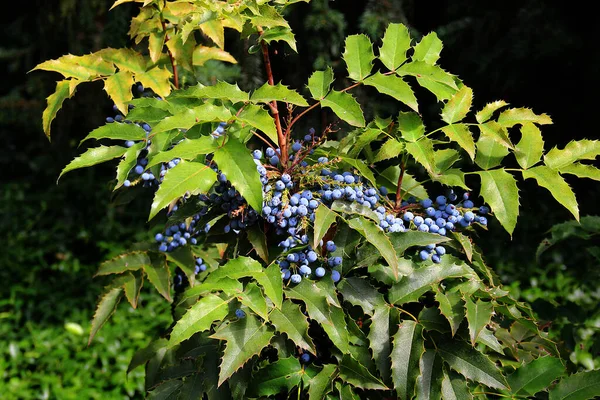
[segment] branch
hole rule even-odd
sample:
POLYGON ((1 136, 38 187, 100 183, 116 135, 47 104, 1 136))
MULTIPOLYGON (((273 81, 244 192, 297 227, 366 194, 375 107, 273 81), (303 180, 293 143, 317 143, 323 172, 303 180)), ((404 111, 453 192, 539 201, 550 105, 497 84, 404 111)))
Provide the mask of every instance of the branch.
MULTIPOLYGON (((178 72, 174 57, 173 56, 167 45, 167 49, 170 60, 172 66, 174 78, 174 85, 176 89, 179 89, 179 83, 178 72)), ((170 39, 168 35, 166 33, 167 31, 165 23, 161 16, 161 21, 162 27, 165 33, 165 42, 166 42, 170 39)))

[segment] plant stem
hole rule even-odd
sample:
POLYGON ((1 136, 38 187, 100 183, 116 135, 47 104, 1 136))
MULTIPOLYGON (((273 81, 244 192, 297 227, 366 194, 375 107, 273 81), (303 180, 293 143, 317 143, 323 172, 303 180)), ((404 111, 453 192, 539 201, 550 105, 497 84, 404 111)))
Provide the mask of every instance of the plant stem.
MULTIPOLYGON (((281 124, 277 103, 274 99, 271 104, 271 109, 277 132, 278 140, 278 144, 281 151, 280 160, 282 165, 285 167, 288 162, 288 130, 284 136, 281 124)), ((271 66, 267 43, 261 40, 261 45, 263 57, 266 73, 267 73, 268 83, 273 86, 275 85, 271 66)), ((262 34, 262 30, 259 30, 259 34, 262 34)))
MULTIPOLYGON (((173 56, 171 51, 170 51, 167 46, 167 49, 172 67, 173 71, 174 81, 174 85, 176 89, 179 89, 179 83, 178 72, 175 60, 173 56)), ((169 36, 166 33, 167 31, 166 26, 164 20, 161 19, 161 21, 162 27, 165 33, 165 38, 165 42, 169 40, 169 36)))
POLYGON ((403 157, 400 164, 400 172, 397 184, 395 203, 394 208, 395 210, 399 210, 402 198, 401 187, 406 167, 406 161, 405 157, 403 157))

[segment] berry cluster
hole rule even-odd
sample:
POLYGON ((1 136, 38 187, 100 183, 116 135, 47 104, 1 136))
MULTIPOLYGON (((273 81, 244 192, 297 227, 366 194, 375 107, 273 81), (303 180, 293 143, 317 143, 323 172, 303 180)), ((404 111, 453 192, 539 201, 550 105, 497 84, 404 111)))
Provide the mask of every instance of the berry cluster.
MULTIPOLYGON (((326 274, 326 266, 333 268, 342 265, 342 257, 330 255, 327 257, 322 257, 309 245, 305 245, 308 241, 306 235, 302 235, 302 246, 295 247, 295 241, 292 235, 280 243, 279 246, 285 249, 293 249, 275 262, 279 265, 284 280, 289 280, 296 285, 301 282, 302 278, 307 278, 313 276, 318 279, 323 278, 326 274)), ((336 249, 336 244, 330 240, 325 243, 325 248, 328 253, 333 253, 336 249)), ((340 277, 339 271, 332 269, 331 274, 332 278, 335 282, 339 281, 340 277)), ((322 240, 319 246, 323 247, 322 240)))

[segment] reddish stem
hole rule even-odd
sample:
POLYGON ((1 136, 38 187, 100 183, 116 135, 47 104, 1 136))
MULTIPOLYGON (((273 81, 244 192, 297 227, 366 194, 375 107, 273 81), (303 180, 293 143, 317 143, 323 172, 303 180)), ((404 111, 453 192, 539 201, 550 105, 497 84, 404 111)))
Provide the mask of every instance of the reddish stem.
MULTIPOLYGON (((174 57, 173 56, 171 52, 167 46, 167 49, 172 67, 173 71, 174 79, 174 85, 176 89, 179 89, 179 83, 178 72, 174 57)), ((165 42, 169 40, 169 36, 165 33, 167 32, 166 26, 164 20, 161 20, 163 31, 164 29, 165 35, 165 42)))
POLYGON ((404 158, 401 162, 400 167, 400 174, 398 179, 397 186, 395 202, 395 207, 394 205, 395 210, 400 210, 400 206, 402 198, 401 191, 401 187, 404 174, 405 170, 405 163, 404 158))

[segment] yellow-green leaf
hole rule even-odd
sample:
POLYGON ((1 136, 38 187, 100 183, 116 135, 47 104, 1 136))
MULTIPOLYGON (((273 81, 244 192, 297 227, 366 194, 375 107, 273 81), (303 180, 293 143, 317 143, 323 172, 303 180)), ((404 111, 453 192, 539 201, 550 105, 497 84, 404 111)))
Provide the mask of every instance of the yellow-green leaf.
POLYGON ((128 71, 120 71, 115 74, 107 78, 105 81, 104 89, 117 107, 125 116, 128 111, 128 107, 127 103, 133 99, 132 86, 134 83, 133 74, 128 71))
POLYGON ((471 108, 473 97, 473 90, 465 85, 463 85, 444 106, 441 113, 442 120, 450 124, 463 120, 467 115, 471 108))
POLYGON ((373 61, 375 57, 373 53, 372 44, 369 38, 364 34, 349 35, 345 41, 345 50, 342 56, 347 66, 348 73, 350 78, 355 81, 361 81, 371 73, 373 61))
POLYGON ((520 166, 524 169, 529 168, 537 163, 542 158, 544 147, 544 143, 540 129, 532 123, 528 122, 522 125, 520 129, 521 133, 521 138, 519 142, 515 147, 515 156, 520 166))
POLYGON ((385 32, 382 41, 382 45, 379 50, 379 58, 386 67, 391 70, 395 70, 407 59, 406 54, 407 50, 410 48, 411 40, 408 29, 405 25, 398 23, 390 23, 385 32))
POLYGON ((481 179, 481 194, 486 203, 489 204, 495 216, 501 224, 511 236, 516 224, 519 211, 519 197, 517 184, 514 176, 502 169, 496 169, 494 170, 477 172, 481 179))
POLYGON ((380 93, 386 94, 405 104, 418 113, 418 105, 416 97, 410 85, 401 78, 395 75, 385 75, 378 72, 364 79, 364 84, 375 87, 380 93))
POLYGON ((365 125, 365 119, 360 105, 352 95, 346 92, 331 90, 326 97, 321 100, 322 107, 328 107, 342 120, 353 126, 364 127, 365 125))
POLYGON ((452 141, 458 143, 461 148, 465 150, 473 161, 475 157, 475 143, 471 132, 468 125, 462 124, 452 124, 443 127, 442 130, 447 137, 452 141))
POLYGON ((570 211, 577 220, 579 220, 579 211, 577 201, 574 193, 569 185, 559 173, 553 169, 546 166, 539 166, 528 169, 522 172, 524 179, 534 178, 539 185, 549 190, 553 197, 562 205, 570 211))
POLYGON ((47 106, 44 110, 42 116, 42 123, 44 132, 49 141, 51 138, 50 134, 51 128, 51 124, 66 98, 71 98, 74 93, 70 89, 71 80, 64 80, 58 82, 54 93, 47 97, 47 106))
POLYGON ((443 47, 443 43, 437 36, 436 32, 431 32, 424 36, 423 36, 419 43, 414 46, 414 52, 412 56, 412 60, 419 61, 423 61, 427 63, 432 65, 436 63, 440 56, 443 47))

